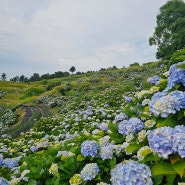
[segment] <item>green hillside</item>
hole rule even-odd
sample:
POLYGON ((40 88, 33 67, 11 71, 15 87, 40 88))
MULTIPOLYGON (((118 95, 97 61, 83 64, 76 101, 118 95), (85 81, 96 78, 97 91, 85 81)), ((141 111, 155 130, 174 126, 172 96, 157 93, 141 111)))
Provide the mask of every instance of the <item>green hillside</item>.
POLYGON ((104 185, 117 183, 124 184, 127 180, 121 176, 128 175, 128 181, 138 181, 142 184, 153 184, 157 185, 168 184, 177 184, 185 181, 184 170, 185 172, 185 148, 184 144, 185 138, 185 129, 184 125, 185 117, 184 89, 185 83, 185 70, 174 65, 169 74, 168 71, 171 64, 168 62, 159 61, 145 64, 141 66, 131 66, 127 68, 117 69, 109 69, 101 71, 77 75, 58 79, 46 80, 26 84, 7 82, 0 82, 1 101, 0 112, 1 131, 0 146, 0 174, 5 184, 17 184, 21 185, 25 184, 32 185, 37 184, 56 185, 60 184, 67 185, 77 185, 81 184, 104 185))

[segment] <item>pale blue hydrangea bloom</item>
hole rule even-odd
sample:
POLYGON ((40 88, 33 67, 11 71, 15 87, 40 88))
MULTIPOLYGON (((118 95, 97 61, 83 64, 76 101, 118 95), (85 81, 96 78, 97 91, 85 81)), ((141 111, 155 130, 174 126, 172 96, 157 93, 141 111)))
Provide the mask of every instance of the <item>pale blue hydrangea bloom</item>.
POLYGON ((179 125, 177 126, 173 129, 173 150, 176 152, 183 158, 185 157, 185 126, 179 125))
POLYGON ((150 112, 154 114, 156 116, 160 116, 165 118, 168 117, 169 114, 174 114, 181 109, 184 109, 185 107, 185 93, 177 90, 167 94, 167 92, 165 91, 156 93, 152 98, 149 104, 150 108, 150 112))
POLYGON ((131 161, 125 164, 121 163, 117 164, 115 168, 111 170, 111 179, 112 185, 148 185, 152 185, 153 183, 151 179, 151 173, 150 169, 147 165, 138 163, 134 161, 131 161))
POLYGON ((99 152, 100 157, 104 160, 108 159, 112 159, 113 155, 113 150, 114 148, 112 144, 110 144, 106 146, 102 146, 100 149, 100 154, 99 152))
POLYGON ((173 147, 173 141, 172 143, 173 137, 173 129, 170 127, 164 126, 166 127, 163 127, 155 129, 149 133, 148 138, 149 145, 152 151, 157 152, 159 156, 164 158, 168 158, 168 156, 174 152, 173 147))
POLYGON ((108 124, 104 122, 99 125, 98 126, 99 129, 105 131, 109 130, 108 129, 108 124))
POLYGON ((87 163, 80 173, 81 176, 84 181, 91 180, 97 176, 100 170, 97 164, 95 163, 89 163, 88 165, 87 163))
POLYGON ((34 152, 38 151, 38 148, 35 146, 31 146, 30 149, 33 153, 34 152))
POLYGON ((105 182, 100 182, 95 185, 109 185, 111 184, 103 183, 105 182))
POLYGON ((144 128, 144 124, 139 118, 133 117, 135 118, 131 118, 128 120, 124 120, 121 122, 120 122, 119 126, 119 130, 118 130, 120 134, 127 135, 131 133, 135 133, 138 132, 144 128))
POLYGON ((0 168, 2 166, 3 162, 3 155, 0 154, 0 168))
POLYGON ((177 64, 172 65, 169 70, 169 72, 168 83, 167 88, 170 89, 176 85, 181 83, 184 87, 185 85, 185 70, 180 68, 178 68, 176 67, 182 64, 185 64, 185 60, 184 62, 181 62, 177 64))
POLYGON ((5 159, 4 159, 2 164, 7 167, 7 168, 12 169, 17 166, 18 166, 18 160, 16 159, 11 158, 7 158, 5 159))
POLYGON ((151 84, 157 85, 161 79, 159 76, 156 75, 147 79, 147 82, 151 84))
POLYGON ((0 185, 9 185, 9 184, 8 180, 4 179, 6 178, 0 177, 0 185))
POLYGON ((122 113, 121 113, 117 115, 116 114, 114 121, 118 122, 124 120, 128 119, 128 116, 126 114, 122 113))
POLYGON ((85 157, 88 156, 94 156, 92 157, 96 156, 96 155, 98 151, 98 146, 95 141, 89 140, 84 141, 81 145, 81 152, 85 157))
POLYGON ((132 102, 133 98, 128 96, 124 96, 125 101, 128 103, 132 102))

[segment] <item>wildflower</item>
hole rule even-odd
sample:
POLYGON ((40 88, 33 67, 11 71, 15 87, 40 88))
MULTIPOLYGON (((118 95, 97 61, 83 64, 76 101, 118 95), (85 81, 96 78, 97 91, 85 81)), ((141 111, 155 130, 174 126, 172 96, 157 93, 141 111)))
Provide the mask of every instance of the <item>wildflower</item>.
POLYGON ((84 181, 91 180, 97 176, 100 170, 97 164, 95 163, 88 163, 90 164, 86 164, 84 168, 82 169, 81 174, 80 172, 82 178, 84 181))
POLYGON ((140 164, 134 161, 131 161, 125 164, 121 163, 117 164, 115 168, 111 170, 111 179, 112 185, 128 184, 137 185, 144 185, 142 184, 152 185, 153 183, 151 179, 151 173, 150 169, 147 165, 143 164, 140 164))
POLYGON ((84 141, 81 145, 81 152, 85 157, 88 156, 93 156, 93 157, 97 154, 98 150, 98 146, 95 141, 89 140, 84 141))
POLYGON ((58 173, 58 165, 56 163, 52 163, 52 164, 49 169, 49 173, 54 175, 58 173))
POLYGON ((80 174, 75 174, 69 181, 70 185, 78 185, 82 183, 82 179, 80 174))

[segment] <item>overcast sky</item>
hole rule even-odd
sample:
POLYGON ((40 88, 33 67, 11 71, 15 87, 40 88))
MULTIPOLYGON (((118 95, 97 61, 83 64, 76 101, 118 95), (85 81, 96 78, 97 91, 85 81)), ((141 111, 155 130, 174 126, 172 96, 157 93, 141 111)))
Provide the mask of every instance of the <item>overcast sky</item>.
POLYGON ((128 66, 132 63, 137 62, 141 64, 147 62, 156 61, 155 55, 157 47, 149 46, 148 39, 153 33, 156 26, 156 17, 159 12, 159 8, 167 2, 167 0, 0 0, 0 75, 5 72, 8 78, 23 74, 29 78, 35 72, 40 74, 51 73, 58 71, 69 71, 70 66, 75 66, 77 71, 99 70, 101 68, 105 68, 115 66, 119 67, 128 66))

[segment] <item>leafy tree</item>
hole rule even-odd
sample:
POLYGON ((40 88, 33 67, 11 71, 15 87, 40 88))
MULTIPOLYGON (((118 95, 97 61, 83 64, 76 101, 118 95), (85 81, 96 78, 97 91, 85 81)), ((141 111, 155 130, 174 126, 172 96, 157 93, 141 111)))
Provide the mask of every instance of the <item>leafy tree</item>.
POLYGON ((32 82, 41 80, 40 79, 40 75, 38 73, 34 73, 30 78, 31 83, 32 82))
POLYGON ((12 78, 11 77, 10 81, 17 82, 19 82, 19 76, 16 76, 12 78))
POLYGON ((154 32, 152 37, 149 38, 149 44, 152 45, 156 45, 158 46, 156 56, 159 59, 170 59, 170 58, 175 51, 181 49, 185 46, 185 3, 181 0, 170 0, 160 8, 160 12, 157 16, 157 25, 154 32))
POLYGON ((71 73, 72 71, 72 73, 76 71, 76 69, 73 65, 69 70, 71 73))
POLYGON ((6 73, 2 73, 1 78, 3 81, 6 81, 7 75, 6 77, 6 73))

